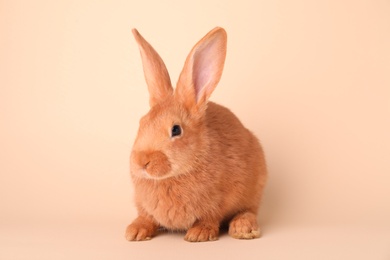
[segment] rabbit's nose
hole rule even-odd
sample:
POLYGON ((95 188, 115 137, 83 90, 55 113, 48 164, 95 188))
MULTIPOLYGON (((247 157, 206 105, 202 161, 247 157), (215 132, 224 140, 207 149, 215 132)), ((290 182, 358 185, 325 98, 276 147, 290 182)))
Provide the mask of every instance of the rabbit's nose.
POLYGON ((150 164, 150 160, 144 163, 144 169, 147 169, 150 164))
POLYGON ((151 161, 150 152, 136 151, 135 150, 132 154, 132 162, 138 166, 139 168, 146 169, 150 166, 151 161))
POLYGON ((167 174, 171 171, 171 165, 166 155, 161 151, 136 151, 133 155, 134 163, 136 163, 138 167, 146 171, 150 176, 157 177, 161 177, 167 174))

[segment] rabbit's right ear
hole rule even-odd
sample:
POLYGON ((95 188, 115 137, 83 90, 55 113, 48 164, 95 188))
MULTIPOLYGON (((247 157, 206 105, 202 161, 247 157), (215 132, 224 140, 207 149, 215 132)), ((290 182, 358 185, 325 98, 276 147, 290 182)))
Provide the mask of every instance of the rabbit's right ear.
POLYGON ((136 29, 132 29, 132 32, 136 41, 137 41, 141 55, 142 60, 145 79, 147 84, 150 97, 149 102, 151 108, 158 103, 164 100, 167 96, 172 95, 173 91, 170 78, 168 72, 164 63, 162 59, 149 43, 142 37, 136 29))

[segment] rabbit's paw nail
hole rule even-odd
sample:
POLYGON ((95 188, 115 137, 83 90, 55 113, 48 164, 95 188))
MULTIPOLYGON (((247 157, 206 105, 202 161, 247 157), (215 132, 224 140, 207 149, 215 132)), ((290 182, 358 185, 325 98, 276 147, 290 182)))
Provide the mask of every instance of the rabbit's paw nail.
POLYGON ((229 232, 230 236, 234 237, 232 238, 243 239, 250 239, 259 238, 261 234, 261 232, 258 228, 258 230, 252 230, 249 232, 239 232, 235 231, 229 232))
POLYGON ((216 228, 200 227, 191 227, 187 232, 184 239, 187 241, 192 242, 197 242, 214 241, 218 239, 218 230, 214 229, 216 228))

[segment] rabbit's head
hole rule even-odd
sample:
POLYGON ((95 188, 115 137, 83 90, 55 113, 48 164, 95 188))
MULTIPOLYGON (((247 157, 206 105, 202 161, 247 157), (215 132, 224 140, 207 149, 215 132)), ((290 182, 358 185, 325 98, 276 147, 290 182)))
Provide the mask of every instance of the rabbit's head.
POLYGON ((163 179, 187 173, 202 166, 203 159, 207 156, 215 156, 207 153, 210 142, 205 119, 208 99, 218 83, 222 74, 226 53, 226 32, 221 28, 217 27, 211 31, 194 46, 186 60, 175 90, 172 87, 169 75, 164 63, 158 54, 144 38, 133 28, 133 34, 139 46, 143 64, 143 68, 150 97, 149 101, 150 111, 141 119, 137 137, 134 144, 131 156, 131 171, 134 178, 163 179))

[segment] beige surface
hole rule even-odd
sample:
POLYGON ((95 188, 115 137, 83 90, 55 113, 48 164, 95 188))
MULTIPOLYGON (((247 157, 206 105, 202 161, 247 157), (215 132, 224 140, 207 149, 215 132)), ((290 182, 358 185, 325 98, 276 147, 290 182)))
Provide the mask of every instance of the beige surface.
POLYGON ((0 259, 151 259, 178 256, 189 259, 209 258, 278 259, 390 259, 390 161, 390 2, 386 0, 340 1, 247 1, 158 1, 0 1, 0 259), (128 159, 140 116, 147 111, 148 98, 139 53, 129 30, 135 26, 160 52, 175 82, 187 54, 195 42, 216 25, 223 26, 228 32, 228 54, 223 79, 211 99, 231 108, 263 142, 269 164, 270 178, 262 211, 263 238, 252 241, 237 241, 223 234, 218 242, 199 244, 184 243, 182 234, 164 234, 146 243, 127 243, 123 237, 125 227, 136 214, 133 205, 128 159))

